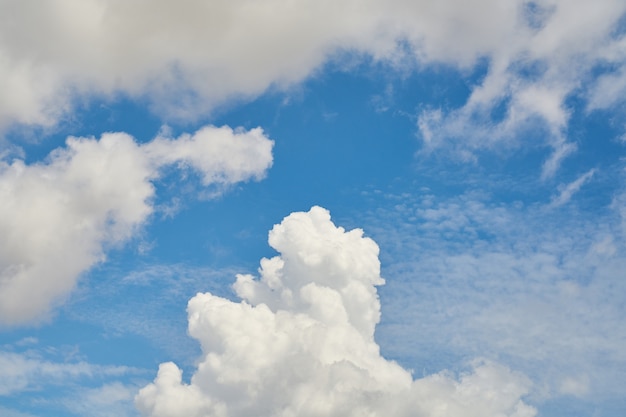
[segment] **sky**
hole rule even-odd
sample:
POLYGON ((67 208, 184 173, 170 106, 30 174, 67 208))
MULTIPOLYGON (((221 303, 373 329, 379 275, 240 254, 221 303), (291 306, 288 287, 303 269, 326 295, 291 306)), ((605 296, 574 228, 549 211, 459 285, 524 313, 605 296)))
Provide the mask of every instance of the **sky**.
POLYGON ((626 407, 626 3, 622 0, 384 0, 184 0, 0 0, 0 415, 8 417, 244 417, 358 417, 622 417, 626 407))

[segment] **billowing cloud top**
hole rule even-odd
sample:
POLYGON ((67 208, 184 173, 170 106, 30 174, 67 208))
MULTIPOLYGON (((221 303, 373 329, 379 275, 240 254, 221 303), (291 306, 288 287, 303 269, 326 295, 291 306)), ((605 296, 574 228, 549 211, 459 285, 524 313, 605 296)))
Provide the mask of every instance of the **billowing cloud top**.
POLYGON ((270 231, 269 244, 280 252, 280 256, 261 260, 259 280, 247 275, 239 275, 233 289, 243 301, 235 302, 207 293, 199 294, 190 300, 188 307, 190 335, 200 342, 203 354, 189 384, 182 381, 182 372, 173 362, 161 364, 155 381, 141 390, 136 398, 136 405, 144 415, 153 417, 262 416, 393 416, 410 416, 487 417, 491 416, 532 417, 536 411, 520 399, 529 389, 528 379, 496 364, 476 361, 472 372, 464 374, 458 379, 444 373, 414 380, 410 372, 381 356, 373 332, 381 313, 375 286, 385 283, 379 273, 378 246, 360 230, 347 231, 332 224, 328 210, 314 206, 308 213, 292 213, 270 231))
POLYGON ((72 289, 79 274, 104 258, 104 246, 126 241, 152 212, 155 189, 152 184, 163 167, 173 164, 193 169, 201 175, 203 184, 223 186, 254 178, 261 180, 272 163, 272 143, 260 128, 236 132, 227 127, 219 128, 207 126, 190 135, 183 135, 176 139, 159 137, 146 144, 138 144, 129 135, 122 133, 106 133, 98 140, 91 138, 68 138, 67 147, 54 150, 45 162, 28 165, 19 159, 11 163, 0 162, 0 287, 0 323, 11 324, 22 323, 37 318, 72 289))

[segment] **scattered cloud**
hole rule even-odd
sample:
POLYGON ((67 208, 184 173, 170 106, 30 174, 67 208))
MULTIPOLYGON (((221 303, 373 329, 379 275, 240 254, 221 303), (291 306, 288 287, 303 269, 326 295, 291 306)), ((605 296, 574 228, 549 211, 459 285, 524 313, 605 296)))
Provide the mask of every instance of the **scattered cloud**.
POLYGON ((62 402, 65 408, 74 415, 81 416, 106 417, 125 417, 136 416, 136 411, 133 405, 133 398, 138 388, 133 385, 125 385, 119 382, 108 383, 96 388, 87 388, 76 391, 69 397, 65 398, 62 402))
POLYGON ((562 162, 565 158, 576 151, 577 147, 575 144, 567 142, 562 138, 557 136, 556 140, 552 143, 553 149, 553 153, 544 163, 542 168, 541 177, 544 180, 554 177, 562 162))
POLYGON ((623 348, 626 332, 623 322, 624 313, 622 272, 626 266, 626 248, 624 235, 619 228, 621 217, 618 209, 600 214, 580 213, 577 208, 563 205, 594 174, 591 170, 567 186, 548 211, 545 205, 526 205, 519 202, 495 203, 484 193, 470 193, 450 198, 436 197, 425 192, 422 196, 405 195, 389 196, 390 206, 373 211, 363 223, 383 248, 382 257, 389 282, 382 290, 384 320, 377 330, 377 336, 384 352, 392 357, 423 365, 428 370, 479 355, 489 359, 500 360, 529 376, 538 388, 531 396, 538 401, 567 394, 580 397, 589 402, 600 401, 604 398, 621 398, 626 359, 623 348))
POLYGON ((7 408, 0 405, 0 414, 6 417, 35 417, 34 415, 7 408))
MULTIPOLYGON (((361 63, 395 72, 382 93, 371 96, 370 105, 382 119, 403 103, 403 86, 393 83, 409 74, 446 72, 465 85, 440 101, 411 98, 411 115, 424 156, 436 153, 478 166, 486 152, 511 154, 523 148, 510 173, 514 175, 542 153, 538 184, 566 183, 540 197, 509 201, 518 190, 491 200, 487 192, 443 197, 410 189, 402 195, 380 196, 376 210, 362 214, 367 229, 381 245, 388 286, 381 277, 378 246, 360 231, 337 228, 323 208, 290 215, 270 233, 269 243, 280 255, 260 262, 259 277, 239 274, 233 288, 240 301, 224 298, 221 275, 230 270, 156 264, 128 275, 127 270, 106 279, 94 278, 74 300, 69 313, 109 330, 142 336, 179 362, 162 364, 154 381, 133 397, 134 385, 112 379, 126 375, 130 368, 101 366, 74 359, 55 361, 35 353, 36 337, 0 346, 0 396, 12 396, 79 381, 89 382, 65 398, 66 390, 56 397, 64 409, 79 415, 133 415, 132 401, 145 416, 248 415, 535 416, 534 406, 545 400, 623 401, 626 337, 623 276, 626 269, 626 192, 616 191, 611 207, 580 207, 570 203, 587 184, 608 180, 602 162, 570 183, 557 177, 565 160, 589 145, 572 126, 593 130, 592 113, 622 113, 626 88, 626 3, 622 0, 438 0, 286 1, 170 0, 0 0, 0 134, 62 126, 82 104, 128 100, 145 104, 165 122, 205 120, 215 110, 273 91, 285 92, 284 105, 300 84, 323 70, 352 71, 361 63), (199 289, 188 305, 189 333, 201 345, 202 355, 190 380, 181 376, 195 350, 184 336, 184 312, 161 319, 199 289), (419 378, 399 362, 422 368, 419 378), (92 387, 96 375, 108 376, 104 385, 92 387)), ((159 188, 172 172, 191 174, 202 186, 185 184, 199 199, 216 197, 238 182, 263 179, 273 162, 272 142, 260 128, 247 130, 208 126, 174 138, 166 125, 153 141, 141 144, 125 133, 104 133, 100 138, 72 137, 42 160, 30 163, 16 136, 0 138, 0 327, 43 321, 80 283, 80 277, 104 261, 111 248, 127 244, 153 217, 177 217, 185 206, 178 189, 165 201, 157 201, 159 188)), ((458 176, 458 170, 423 164, 434 176, 458 176)), ((158 241, 139 241, 138 254, 154 253, 158 241)), ((473 185, 488 189, 484 164, 473 185)), ((601 121, 614 137, 619 118, 601 121)), ((0 415, 28 417, 4 405, 0 415)), ((589 158, 603 158, 611 151, 600 147, 589 158)), ((323 116, 337 125, 342 116, 329 112, 323 116)), ((518 176, 494 181, 528 181, 518 176)))
POLYGON ((199 352, 197 344, 188 336, 185 326, 186 322, 185 307, 189 299, 199 292, 209 290, 213 293, 225 296, 233 292, 225 281, 237 273, 242 272, 241 268, 228 268, 194 267, 187 265, 168 265, 152 264, 138 268, 134 271, 119 270, 111 261, 90 274, 91 279, 81 282, 70 300, 64 305, 63 314, 72 320, 97 326, 103 329, 105 336, 114 338, 127 335, 140 336, 170 359, 182 362, 185 366, 191 364, 199 352))
POLYGON ((574 181, 566 185, 561 191, 559 195, 554 197, 548 207, 558 207, 563 205, 570 201, 573 195, 579 191, 581 187, 585 184, 592 178, 595 173, 596 169, 592 169, 582 175, 574 181))
MULTIPOLYGON (((54 346, 34 346, 27 350, 19 349, 19 343, 0 352, 0 402, 9 407, 25 407, 33 415, 47 415, 51 412, 55 414, 83 416, 87 415, 100 417, 111 416, 137 416, 132 399, 138 390, 137 381, 145 381, 146 370, 127 366, 117 366, 96 364, 74 359, 63 358, 54 346)), ((32 417, 32 415, 16 409, 0 407, 0 414, 17 417, 32 417)))
POLYGON ((616 102, 624 83, 625 39, 619 25, 626 8, 621 0, 598 0, 591 5, 583 0, 520 0, 503 3, 497 0, 455 1, 366 0, 357 3, 345 1, 323 2, 308 0, 299 2, 297 7, 285 0, 267 0, 259 2, 223 1, 207 3, 195 0, 174 3, 167 1, 59 0, 35 7, 31 1, 5 0, 0 15, 0 81, 4 99, 0 99, 0 126, 15 123, 47 125, 54 124, 71 110, 78 97, 116 97, 120 94, 148 99, 155 110, 166 118, 194 118, 227 101, 251 98, 271 88, 285 89, 308 78, 327 61, 341 59, 342 52, 367 56, 390 65, 415 70, 442 63, 465 71, 486 65, 486 75, 472 84, 468 100, 459 108, 437 110, 442 114, 423 112, 419 117, 419 129, 428 147, 450 144, 455 152, 467 160, 475 150, 519 142, 522 130, 539 129, 554 152, 543 174, 548 176, 558 168, 560 160, 574 149, 566 137, 571 110, 566 102, 573 94, 587 100, 589 109, 604 108, 616 102), (592 71, 600 71, 598 82, 586 83, 592 71), (492 117, 502 107, 502 116, 492 117))
POLYGON ((272 143, 259 128, 247 131, 207 126, 192 134, 185 134, 175 139, 161 136, 146 144, 138 144, 129 135, 122 133, 105 133, 98 139, 68 137, 65 147, 54 150, 43 163, 26 164, 20 160, 0 163, 0 235, 4 236, 0 244, 0 323, 12 325, 38 319, 72 290, 80 274, 104 259, 106 247, 126 242, 154 211, 155 181, 164 167, 174 165, 181 169, 188 168, 200 174, 202 185, 218 187, 216 193, 237 182, 263 178, 272 163, 272 143))
POLYGON ((40 355, 35 352, 15 353, 17 352, 0 351, 0 396, 12 395, 26 390, 31 391, 40 389, 44 386, 54 384, 67 384, 69 380, 77 381, 83 379, 90 379, 104 376, 117 377, 131 373, 138 373, 135 369, 123 366, 106 366, 96 365, 85 362, 55 362, 43 359, 40 355))
POLYGON ((183 382, 181 370, 172 362, 161 364, 156 379, 140 391, 135 400, 139 411, 145 416, 242 416, 251 414, 273 416, 361 416, 365 415, 428 416, 444 412, 448 416, 500 416, 531 417, 537 412, 521 399, 531 388, 528 378, 493 362, 479 360, 472 363, 470 370, 457 376, 444 372, 414 380, 411 372, 382 357, 374 337, 374 329, 380 318, 380 307, 376 287, 383 284, 378 257, 379 247, 359 229, 347 231, 331 222, 328 211, 315 206, 308 212, 292 213, 270 231, 269 244, 281 254, 271 259, 262 259, 258 279, 249 275, 239 275, 233 288, 242 301, 236 302, 207 293, 199 293, 188 302, 189 334, 200 342, 203 354, 189 383, 183 382))

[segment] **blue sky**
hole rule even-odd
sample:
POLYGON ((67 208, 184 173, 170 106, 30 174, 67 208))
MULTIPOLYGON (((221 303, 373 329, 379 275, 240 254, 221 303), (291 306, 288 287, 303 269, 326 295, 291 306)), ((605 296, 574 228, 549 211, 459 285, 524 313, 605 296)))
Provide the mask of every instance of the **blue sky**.
POLYGON ((0 374, 0 415, 11 417, 84 416, 420 416, 622 416, 626 407, 626 170, 626 120, 623 97, 626 90, 626 5, 621 1, 362 1, 173 1, 58 0, 42 2, 0 0, 0 374))

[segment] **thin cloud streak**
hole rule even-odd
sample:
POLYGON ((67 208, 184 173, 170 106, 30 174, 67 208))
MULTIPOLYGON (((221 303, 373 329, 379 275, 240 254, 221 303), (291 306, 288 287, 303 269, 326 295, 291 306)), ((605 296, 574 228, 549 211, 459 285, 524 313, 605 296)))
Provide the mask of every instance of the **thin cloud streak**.
POLYGON ((376 287, 385 284, 380 276, 379 247, 359 229, 348 231, 333 224, 327 210, 314 206, 310 211, 293 213, 273 228, 269 235, 269 244, 281 254, 262 261, 258 278, 248 275, 239 275, 233 287, 241 302, 236 302, 207 293, 198 293, 188 304, 189 334, 201 344, 203 354, 189 383, 183 382, 181 370, 172 362, 162 363, 154 382, 141 389, 136 398, 136 404, 142 415, 154 417, 197 416, 245 416, 253 414, 272 416, 341 416, 386 415, 397 417, 430 416, 444 409, 450 417, 496 416, 533 417, 537 411, 522 400, 532 385, 526 377, 491 361, 475 360, 469 371, 458 376, 443 372, 414 380, 410 372, 381 356, 378 345, 374 339, 374 329, 380 318, 380 307, 376 287))

